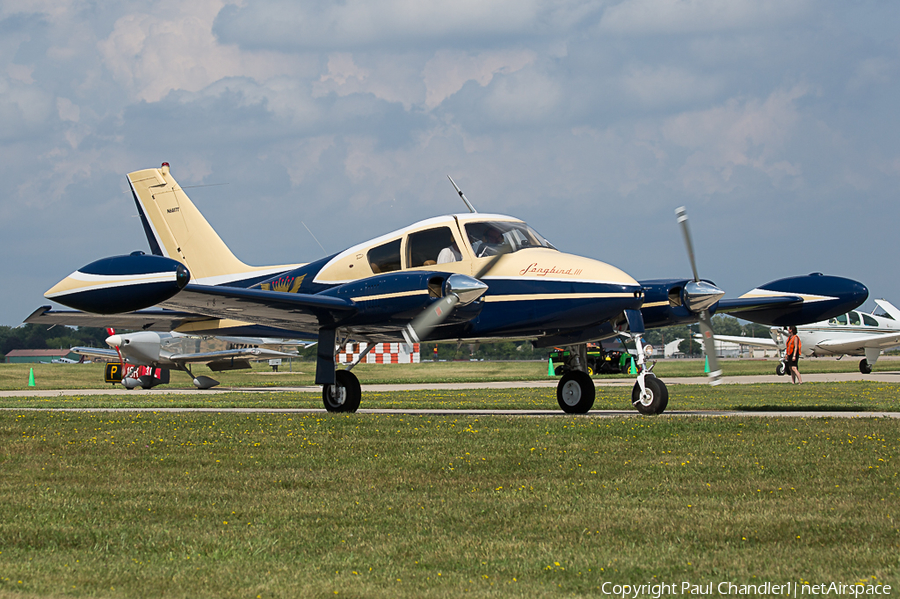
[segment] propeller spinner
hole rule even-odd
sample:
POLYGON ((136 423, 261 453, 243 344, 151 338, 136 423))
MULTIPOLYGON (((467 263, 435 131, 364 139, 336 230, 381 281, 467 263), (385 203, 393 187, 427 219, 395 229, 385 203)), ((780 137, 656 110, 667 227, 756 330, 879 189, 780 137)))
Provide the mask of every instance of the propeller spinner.
POLYGON ((677 220, 681 227, 694 279, 684 287, 684 296, 686 307, 699 315, 698 323, 703 340, 705 352, 708 360, 710 385, 720 384, 722 372, 719 366, 716 354, 713 329, 709 310, 724 294, 725 292, 708 282, 700 280, 696 264, 692 240, 688 224, 687 209, 683 206, 676 209, 677 220))

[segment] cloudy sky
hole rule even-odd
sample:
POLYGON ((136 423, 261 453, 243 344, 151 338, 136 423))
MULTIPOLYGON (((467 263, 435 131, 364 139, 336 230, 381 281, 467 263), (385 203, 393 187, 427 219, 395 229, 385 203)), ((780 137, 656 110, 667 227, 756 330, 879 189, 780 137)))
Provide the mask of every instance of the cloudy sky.
POLYGON ((896 236, 900 217, 900 3, 887 0, 507 0, 298 2, 293 0, 90 1, 82 0, 0 0, 0 237, 3 249, 0 324, 16 325, 45 300, 42 294, 64 276, 95 259, 147 248, 124 174, 168 161, 179 182, 238 256, 254 265, 315 260, 325 253, 309 232, 331 253, 423 218, 465 210, 446 178, 451 174, 480 211, 519 215, 564 250, 611 262, 637 278, 690 275, 675 217, 675 207, 688 206, 701 274, 734 296, 776 278, 817 271, 859 279, 877 296, 900 304, 896 236))

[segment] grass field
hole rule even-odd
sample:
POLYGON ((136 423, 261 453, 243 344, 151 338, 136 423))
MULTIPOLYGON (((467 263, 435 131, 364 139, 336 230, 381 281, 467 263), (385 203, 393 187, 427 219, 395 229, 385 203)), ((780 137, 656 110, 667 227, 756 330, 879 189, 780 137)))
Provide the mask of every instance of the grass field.
POLYGON ((606 581, 619 584, 737 582, 900 583, 900 437, 895 421, 872 419, 632 418, 625 419, 293 414, 91 414, 38 412, 0 414, 0 595, 54 597, 436 597, 459 596, 508 597, 595 596, 606 581))
MULTIPOLYGON (((154 393, 0 398, 0 464, 0 597, 584 597, 601 595, 602 584, 814 583, 900 584, 900 428, 895 420, 871 418, 623 417, 532 417, 295 413, 162 413, 151 409, 177 406, 284 408, 321 408, 320 394, 295 392, 167 394, 160 388, 154 393), (49 412, 49 408, 138 407, 152 410, 138 413, 49 412)), ((871 382, 707 386, 679 384, 671 383, 669 411, 692 409, 900 411, 900 385, 871 382)), ((365 393, 362 408, 556 409, 555 388, 365 393)), ((421 364, 445 369, 439 375, 451 379, 475 366, 483 380, 542 364, 421 364)), ((91 381, 91 366, 41 365, 34 370, 39 389, 54 379, 91 381)), ((600 386, 594 408, 630 410, 628 388, 600 386)), ((420 382, 427 373, 370 365, 390 383, 398 371, 420 382)), ((0 366, 3 386, 28 372, 29 366, 0 366)))

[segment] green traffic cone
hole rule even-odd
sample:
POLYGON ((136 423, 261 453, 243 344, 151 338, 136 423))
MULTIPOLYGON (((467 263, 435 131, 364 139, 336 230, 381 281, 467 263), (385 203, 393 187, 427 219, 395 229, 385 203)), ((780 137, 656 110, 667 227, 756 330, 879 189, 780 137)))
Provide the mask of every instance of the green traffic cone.
POLYGON ((704 372, 707 374, 709 374, 710 370, 709 369, 709 365, 708 356, 706 356, 705 359, 705 367, 704 372))
POLYGON ((548 369, 548 376, 555 376, 555 372, 553 364, 552 358, 553 357, 549 358, 548 369))
POLYGON ((629 374, 633 374, 631 375, 637 374, 637 370, 636 366, 633 355, 630 359, 630 361, 629 374))
POLYGON ((34 372, 32 367, 30 370, 30 372, 28 386, 34 387, 35 385, 34 372))

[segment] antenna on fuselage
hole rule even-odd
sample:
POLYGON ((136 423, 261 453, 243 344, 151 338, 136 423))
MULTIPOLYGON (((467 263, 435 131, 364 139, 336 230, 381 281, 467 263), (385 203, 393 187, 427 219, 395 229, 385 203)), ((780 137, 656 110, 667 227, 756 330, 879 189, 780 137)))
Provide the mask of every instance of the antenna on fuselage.
POLYGON ((458 187, 451 177, 448 174, 448 178, 453 186, 460 197, 464 202, 471 213, 477 213, 477 211, 469 201, 466 197, 462 190, 458 187))

